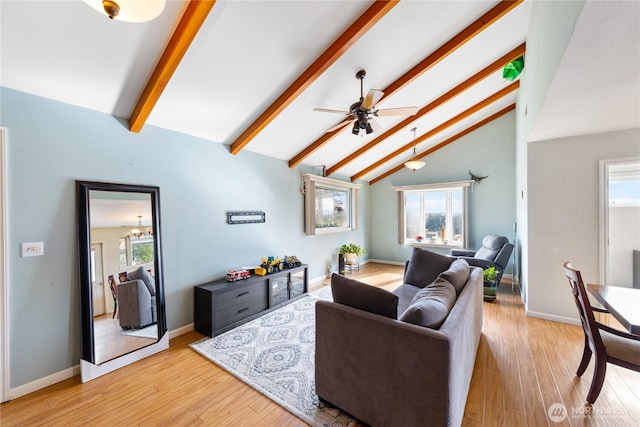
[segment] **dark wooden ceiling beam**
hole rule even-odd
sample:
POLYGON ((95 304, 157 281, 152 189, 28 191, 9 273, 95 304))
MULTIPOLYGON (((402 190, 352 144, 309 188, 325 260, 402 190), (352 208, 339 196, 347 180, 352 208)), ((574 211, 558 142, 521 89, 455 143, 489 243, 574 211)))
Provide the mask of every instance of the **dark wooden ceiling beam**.
POLYGON ((326 169, 326 175, 328 176, 334 173, 381 142, 408 126, 413 122, 449 101, 487 77, 502 68, 507 64, 525 53, 526 47, 524 43, 517 47, 457 86, 422 108, 414 115, 406 118, 343 159, 334 165, 326 169))
MULTIPOLYGON (((487 124, 509 112, 515 109, 515 104, 512 104, 499 111, 451 137, 437 144, 423 152, 417 154, 414 158, 417 159, 422 158, 438 150, 464 136, 487 124)), ((401 170, 405 167, 403 163, 389 170, 369 181, 369 185, 372 185, 392 174, 401 170)))
POLYGON ((207 1, 191 0, 182 16, 178 25, 173 34, 152 74, 129 119, 129 130, 136 133, 140 132, 164 90, 211 10, 215 4, 215 0, 207 1))
POLYGON ((385 0, 383 1, 374 1, 372 5, 319 57, 275 101, 231 144, 230 149, 231 154, 237 154, 305 90, 310 85, 368 31, 388 12, 399 3, 399 0, 385 0))
MULTIPOLYGON (((384 99, 394 94, 454 52, 472 38, 481 32, 514 8, 520 4, 524 0, 503 0, 481 17, 447 42, 383 90, 385 94, 383 98, 384 99)), ((328 132, 305 148, 289 161, 289 167, 292 168, 300 164, 306 158, 319 149, 336 136, 346 128, 342 128, 332 132, 328 132)))
POLYGON ((415 139, 415 141, 412 141, 352 176, 350 181, 355 181, 403 153, 411 149, 416 145, 476 113, 495 102, 503 97, 519 88, 519 80, 518 80, 490 96, 477 104, 415 139))

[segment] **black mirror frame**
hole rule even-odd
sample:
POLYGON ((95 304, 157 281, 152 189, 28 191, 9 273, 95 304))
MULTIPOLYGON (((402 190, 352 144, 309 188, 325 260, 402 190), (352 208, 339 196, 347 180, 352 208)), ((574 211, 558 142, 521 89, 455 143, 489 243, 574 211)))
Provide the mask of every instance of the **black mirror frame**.
POLYGON ((156 299, 158 334, 158 341, 167 333, 162 260, 160 221, 160 200, 159 187, 142 185, 82 181, 77 180, 76 187, 78 238, 79 276, 81 315, 81 323, 82 359, 91 363, 95 363, 92 298, 91 291, 91 261, 90 257, 91 249, 91 229, 89 213, 89 194, 91 190, 150 194, 151 198, 152 218, 152 223, 154 238, 154 262, 156 289, 156 299))

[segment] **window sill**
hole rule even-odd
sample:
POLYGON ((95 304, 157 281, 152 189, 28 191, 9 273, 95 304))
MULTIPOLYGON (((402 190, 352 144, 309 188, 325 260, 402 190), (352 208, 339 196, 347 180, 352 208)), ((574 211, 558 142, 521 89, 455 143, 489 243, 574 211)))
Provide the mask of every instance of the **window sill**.
POLYGON ((432 248, 460 249, 463 248, 463 244, 450 243, 446 243, 430 242, 424 241, 422 242, 405 242, 404 245, 409 246, 432 248))

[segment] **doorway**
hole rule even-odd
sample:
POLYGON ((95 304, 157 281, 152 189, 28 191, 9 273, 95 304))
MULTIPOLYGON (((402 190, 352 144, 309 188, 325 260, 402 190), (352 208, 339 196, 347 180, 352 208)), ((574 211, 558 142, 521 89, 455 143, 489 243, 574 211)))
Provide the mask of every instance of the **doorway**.
POLYGON ((600 267, 600 283, 610 286, 631 287, 640 288, 640 158, 627 159, 600 161, 600 204, 601 208, 600 221, 600 267))
POLYGON ((94 317, 99 316, 106 313, 105 299, 104 284, 102 243, 93 243, 91 246, 91 268, 92 290, 92 299, 93 313, 94 317))

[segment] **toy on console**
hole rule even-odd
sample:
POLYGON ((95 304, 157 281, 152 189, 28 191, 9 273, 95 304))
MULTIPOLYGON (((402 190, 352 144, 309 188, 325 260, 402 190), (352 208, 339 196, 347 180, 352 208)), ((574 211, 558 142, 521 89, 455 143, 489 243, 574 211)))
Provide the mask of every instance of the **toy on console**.
POLYGON ((229 270, 226 275, 226 279, 228 282, 232 282, 240 280, 242 280, 250 278, 250 272, 246 270, 229 270))
POLYGON ((302 264, 302 262, 298 260, 299 259, 295 256, 287 256, 285 255, 283 260, 285 268, 289 269, 297 267, 300 267, 302 264))

